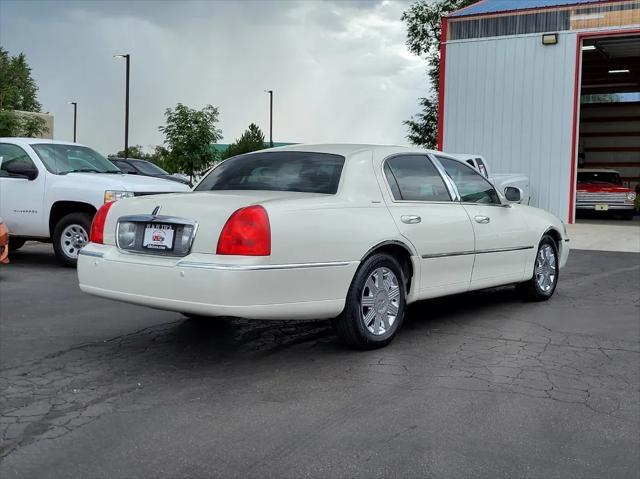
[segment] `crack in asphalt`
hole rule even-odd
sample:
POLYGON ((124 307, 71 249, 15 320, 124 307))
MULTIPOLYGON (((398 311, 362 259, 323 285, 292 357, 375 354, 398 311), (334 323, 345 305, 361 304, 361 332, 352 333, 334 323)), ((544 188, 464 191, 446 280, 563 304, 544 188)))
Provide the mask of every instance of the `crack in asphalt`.
MULTIPOLYGON (((172 400, 154 392, 162 392, 164 384, 181 382, 187 387, 213 380, 223 388, 229 384, 229 374, 249 375, 246 381, 231 385, 233 395, 256 394, 251 388, 252 375, 286 365, 289 372, 300 374, 300 381, 278 385, 278 389, 262 391, 264 400, 276 401, 309 388, 306 369, 312 361, 314 383, 361 390, 364 384, 377 385, 358 402, 343 405, 333 419, 319 418, 312 426, 314 430, 329 431, 340 424, 340 418, 366 414, 366 401, 385 401, 385 394, 438 389, 477 394, 522 396, 582 408, 588 413, 640 426, 640 338, 617 339, 558 331, 531 319, 521 319, 526 309, 528 318, 562 314, 563 308, 587 307, 593 302, 627 308, 624 314, 637 314, 640 294, 629 295, 609 287, 593 288, 586 298, 582 293, 586 284, 607 284, 614 275, 628 275, 640 269, 640 265, 609 270, 565 275, 553 303, 525 304, 514 302, 511 294, 485 292, 462 296, 463 300, 434 300, 412 307, 400 335, 389 348, 357 354, 338 346, 328 321, 253 321, 230 318, 213 319, 209 321, 178 320, 148 327, 99 342, 84 343, 16 366, 0 369, 0 460, 23 448, 42 441, 57 440, 108 415, 145 411, 170 404, 172 400)), ((302 434, 285 444, 278 445, 253 460, 248 470, 256 471, 270 459, 292 455, 310 444, 311 439, 302 434)), ((392 427, 386 437, 375 439, 380 444, 414 432, 414 426, 392 427)))
MULTIPOLYGON (((95 343, 82 344, 31 362, 0 370, 0 457, 5 457, 18 449, 39 441, 57 439, 108 414, 155 407, 142 392, 165 381, 198 379, 198 374, 186 374, 200 367, 212 375, 211 365, 250 362, 255 355, 276 358, 283 354, 299 355, 328 348, 335 342, 328 321, 299 322, 223 319, 206 324, 190 321, 173 321, 95 343)), ((413 390, 437 388, 488 394, 515 394, 584 407, 593 412, 621 420, 638 422, 640 342, 603 340, 586 335, 557 333, 534 322, 512 320, 502 323, 511 326, 526 322, 527 331, 516 332, 450 319, 440 320, 428 325, 428 350, 415 349, 413 344, 426 338, 407 334, 401 337, 406 344, 392 356, 384 350, 368 352, 367 362, 354 365, 347 361, 337 372, 334 366, 318 370, 317 374, 352 385, 357 383, 396 384, 400 377, 402 388, 413 390)), ((259 458, 251 465, 255 468, 262 462, 259 458)))

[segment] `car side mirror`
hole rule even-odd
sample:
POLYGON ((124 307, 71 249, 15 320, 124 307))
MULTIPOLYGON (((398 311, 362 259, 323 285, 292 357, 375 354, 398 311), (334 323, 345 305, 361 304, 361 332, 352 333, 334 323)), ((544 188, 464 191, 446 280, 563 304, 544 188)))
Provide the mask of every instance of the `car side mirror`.
POLYGON ((505 197, 509 202, 516 203, 520 202, 523 196, 523 192, 520 188, 508 186, 504 190, 505 197))
POLYGON ((29 164, 17 162, 10 162, 5 164, 4 168, 6 172, 15 177, 23 177, 31 181, 38 177, 38 170, 33 164, 29 164))

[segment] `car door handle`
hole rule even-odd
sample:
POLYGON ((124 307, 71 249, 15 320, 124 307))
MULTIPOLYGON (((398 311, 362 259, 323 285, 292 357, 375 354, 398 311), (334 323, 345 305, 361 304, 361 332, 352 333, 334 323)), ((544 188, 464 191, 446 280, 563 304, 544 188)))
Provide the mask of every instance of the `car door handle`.
POLYGON ((490 223, 490 218, 486 216, 478 215, 474 218, 477 223, 484 224, 490 223))
POLYGON ((417 224, 421 222, 421 217, 416 215, 405 215, 401 216, 401 221, 406 224, 417 224))

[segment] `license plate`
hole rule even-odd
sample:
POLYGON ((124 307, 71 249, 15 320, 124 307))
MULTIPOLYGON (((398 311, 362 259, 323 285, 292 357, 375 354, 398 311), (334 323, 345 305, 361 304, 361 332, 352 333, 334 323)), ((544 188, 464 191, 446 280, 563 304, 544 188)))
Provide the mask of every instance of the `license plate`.
POLYGON ((142 247, 148 249, 166 251, 173 250, 175 233, 175 227, 171 225, 157 224, 147 224, 145 228, 142 247))
POLYGON ((605 204, 596 204, 595 206, 595 210, 598 211, 606 211, 609 209, 609 205, 605 204))

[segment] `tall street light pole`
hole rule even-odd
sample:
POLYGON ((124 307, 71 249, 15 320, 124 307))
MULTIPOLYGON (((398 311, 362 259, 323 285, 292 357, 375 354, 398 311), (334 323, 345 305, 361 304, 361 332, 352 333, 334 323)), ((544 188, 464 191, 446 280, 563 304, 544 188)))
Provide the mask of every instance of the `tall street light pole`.
POLYGON ((130 74, 130 54, 119 54, 113 56, 116 58, 125 58, 126 62, 126 76, 125 99, 125 126, 124 149, 124 154, 125 158, 128 158, 128 141, 129 119, 129 96, 130 74))
POLYGON ((75 143, 77 140, 77 102, 70 102, 72 101, 66 103, 73 105, 74 112, 73 115, 73 142, 75 143))
POLYGON ((270 148, 273 148, 274 144, 273 143, 273 90, 266 90, 264 91, 268 93, 270 97, 270 128, 269 126, 270 131, 269 135, 270 141, 270 148))

